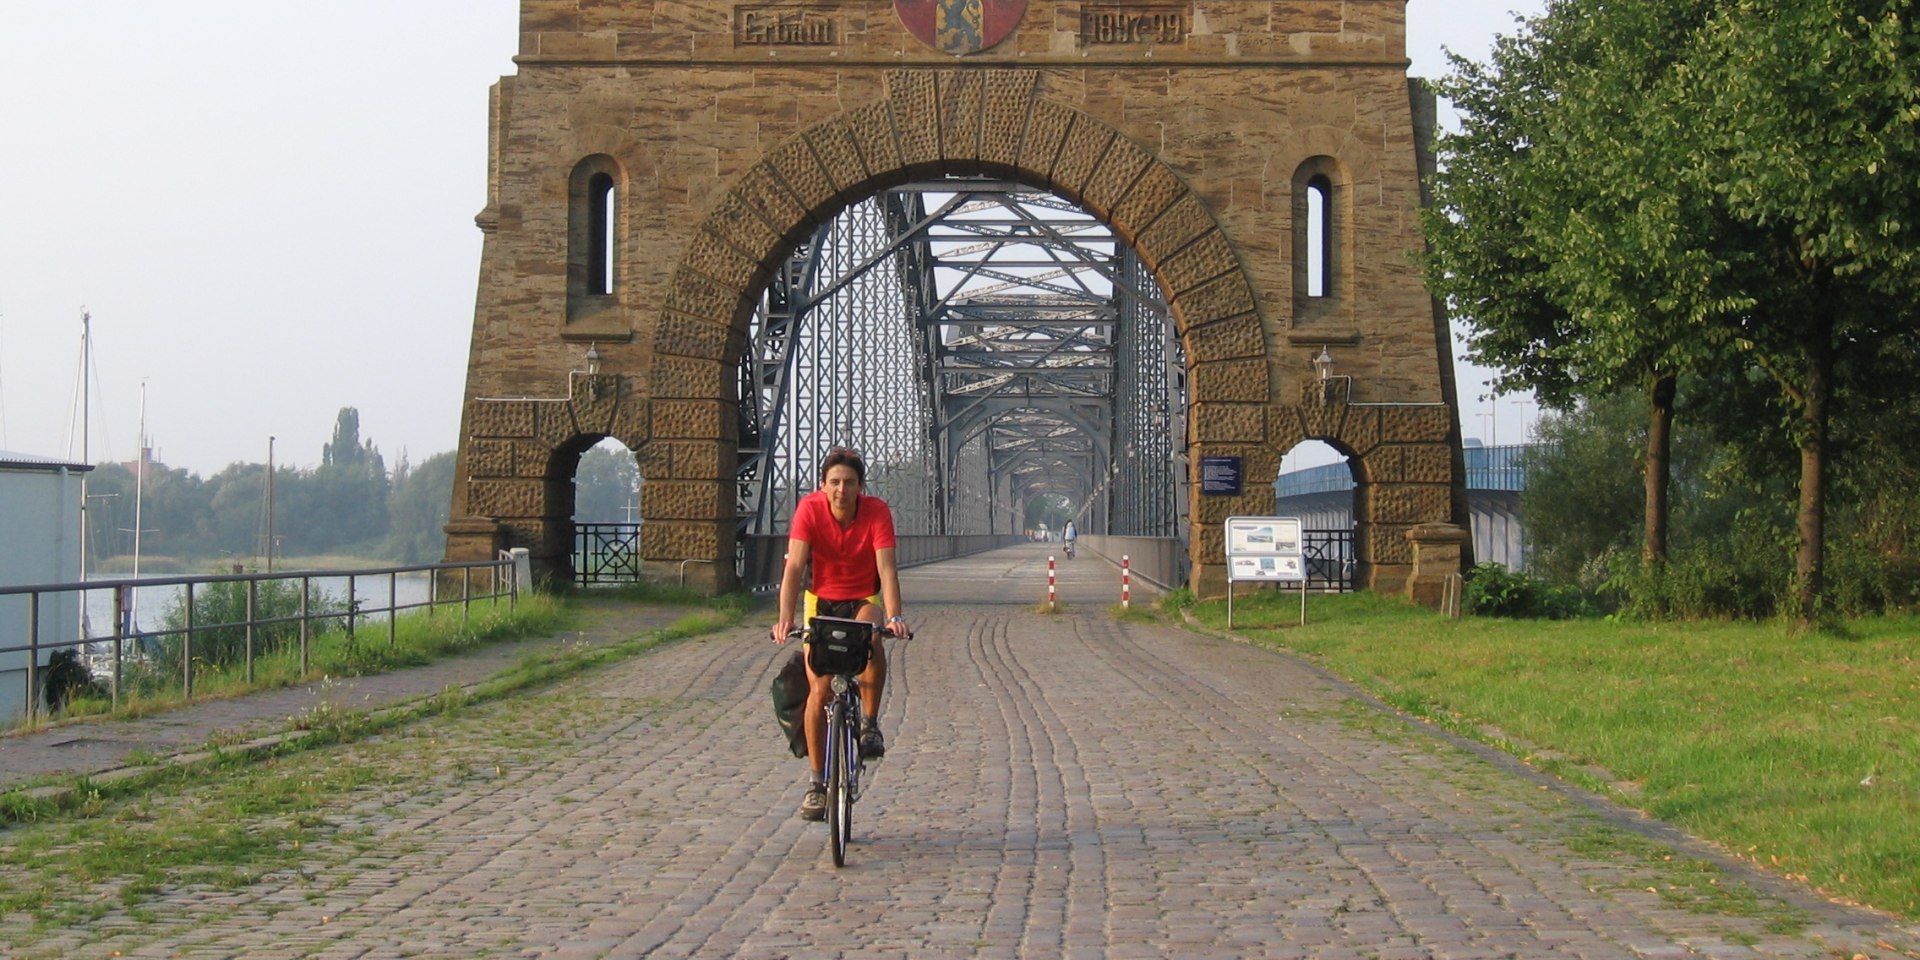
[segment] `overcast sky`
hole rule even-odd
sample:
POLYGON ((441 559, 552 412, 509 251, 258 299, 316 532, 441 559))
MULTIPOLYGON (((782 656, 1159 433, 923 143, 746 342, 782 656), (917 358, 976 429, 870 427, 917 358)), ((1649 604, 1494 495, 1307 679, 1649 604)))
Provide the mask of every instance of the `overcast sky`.
MULTIPOLYGON (((164 461, 208 475, 236 461, 262 462, 272 435, 279 463, 317 464, 340 406, 358 407, 363 431, 393 463, 404 450, 416 461, 455 447, 482 237, 471 219, 483 207, 488 87, 515 67, 518 0, 178 0, 3 0, 0 8, 0 325, 0 450, 79 458, 76 400, 82 310, 92 312, 98 385, 93 400, 91 460, 134 458, 144 380, 148 431, 164 461)), ((1409 50, 1416 76, 1443 74, 1442 46, 1481 59, 1495 34, 1513 31, 1513 12, 1538 13, 1545 0, 1411 0, 1409 50)), ((1482 373, 1461 367, 1466 432, 1514 442, 1534 411, 1525 403, 1480 401, 1482 373)))

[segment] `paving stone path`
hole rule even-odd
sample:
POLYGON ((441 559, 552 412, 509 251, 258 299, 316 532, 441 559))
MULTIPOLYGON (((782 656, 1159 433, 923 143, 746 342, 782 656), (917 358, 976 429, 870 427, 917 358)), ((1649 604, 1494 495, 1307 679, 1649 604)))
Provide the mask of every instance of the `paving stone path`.
MULTIPOLYGON (((540 715, 524 704, 472 721, 554 732, 545 749, 518 754, 488 775, 446 779, 408 796, 384 797, 355 813, 379 841, 354 858, 217 896, 183 890, 149 912, 160 920, 104 936, 97 930, 43 934, 36 947, 66 956, 328 958, 422 957, 1069 958, 1839 958, 1920 956, 1920 933, 1875 914, 1830 904, 1730 864, 1724 882, 1758 890, 1760 918, 1688 913, 1649 889, 1648 864, 1594 838, 1625 835, 1633 819, 1368 705, 1346 686, 1271 650, 1112 616, 1113 568, 1085 556, 1061 574, 1069 615, 1041 616, 1043 547, 1009 549, 912 573, 907 588, 918 636, 895 644, 884 722, 891 744, 858 808, 848 868, 832 867, 824 827, 795 819, 804 770, 776 737, 765 692, 781 656, 758 625, 666 647, 566 684, 540 715), (1792 933, 1768 933, 1766 916, 1799 915, 1792 933)), ((458 725, 433 734, 460 751, 458 725)), ((1684 838, 1676 856, 1703 855, 1684 838)))

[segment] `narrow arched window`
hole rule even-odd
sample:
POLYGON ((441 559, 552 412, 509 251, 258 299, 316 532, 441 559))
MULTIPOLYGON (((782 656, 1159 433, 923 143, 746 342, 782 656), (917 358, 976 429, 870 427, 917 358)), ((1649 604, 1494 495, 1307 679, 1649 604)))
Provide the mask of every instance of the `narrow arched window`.
POLYGON ((567 243, 567 291, 569 323, 582 320, 618 306, 618 283, 622 271, 626 180, 621 166, 609 155, 594 155, 581 160, 570 173, 568 192, 567 243))
POLYGON ((1351 320, 1352 266, 1350 261, 1352 220, 1350 178, 1338 159, 1327 156, 1308 157, 1295 171, 1292 181, 1291 261, 1293 317, 1294 324, 1320 324, 1337 320, 1351 320))
POLYGON ((1332 241, 1332 220, 1331 213, 1332 183, 1325 174, 1310 177, 1306 186, 1306 198, 1307 214, 1306 237, 1307 297, 1321 298, 1329 296, 1332 241))
POLYGON ((586 202, 588 207, 587 264, 589 274, 588 293, 592 295, 607 295, 613 293, 617 248, 615 230, 618 197, 613 178, 605 172, 596 172, 589 179, 586 202))

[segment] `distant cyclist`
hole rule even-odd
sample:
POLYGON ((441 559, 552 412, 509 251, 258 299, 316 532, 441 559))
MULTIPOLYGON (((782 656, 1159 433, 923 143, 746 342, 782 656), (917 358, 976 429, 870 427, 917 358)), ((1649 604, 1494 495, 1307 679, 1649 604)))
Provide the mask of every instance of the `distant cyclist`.
MULTIPOLYGON (((865 465, 858 451, 837 446, 829 450, 821 465, 820 489, 803 497, 794 512, 773 637, 776 643, 783 643, 795 625, 814 615, 865 620, 904 636, 910 632, 904 619, 896 562, 896 534, 890 509, 882 499, 864 494, 865 465), (807 592, 817 599, 811 611, 801 611, 801 601, 807 592), (801 585, 811 562, 812 584, 801 585)), ((799 814, 804 820, 824 820, 827 799, 824 784, 825 737, 824 706, 831 697, 829 678, 816 675, 808 668, 809 694, 803 717, 811 777, 799 814)), ((877 716, 886 676, 886 657, 877 629, 870 663, 859 679, 864 718, 859 749, 863 758, 878 759, 886 751, 877 716)))
POLYGON ((1067 520, 1062 532, 1062 539, 1066 554, 1070 559, 1075 555, 1077 544, 1077 530, 1073 520, 1067 520))

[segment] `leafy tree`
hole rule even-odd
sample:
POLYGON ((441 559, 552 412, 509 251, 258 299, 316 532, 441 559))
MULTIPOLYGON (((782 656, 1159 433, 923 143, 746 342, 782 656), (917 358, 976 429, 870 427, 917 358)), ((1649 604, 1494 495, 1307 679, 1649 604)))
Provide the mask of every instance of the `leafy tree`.
POLYGON ((309 479, 312 508, 302 533, 301 548, 317 551, 367 545, 385 536, 388 530, 387 501, 390 487, 383 459, 371 440, 360 441, 358 411, 352 406, 340 409, 332 441, 323 446, 322 462, 309 479))
POLYGON ((1428 271, 1436 291, 1471 316, 1478 353, 1548 398, 1602 393, 1636 379, 1650 387, 1646 553, 1657 560, 1665 535, 1655 528, 1664 404, 1670 414, 1677 378, 1698 373, 1733 382, 1749 367, 1766 371, 1790 410, 1800 458, 1796 603, 1802 619, 1812 617, 1822 589, 1826 476, 1834 404, 1859 353, 1912 337, 1920 195, 1920 94, 1910 0, 1556 0, 1518 36, 1502 40, 1488 69, 1464 64, 1446 89, 1470 116, 1461 137, 1445 140, 1430 229, 1435 252, 1428 271))
POLYGON ((1441 140, 1442 169, 1426 221, 1432 251, 1427 267, 1430 286, 1468 319, 1473 359, 1504 368, 1497 388, 1533 388, 1547 405, 1565 408, 1576 398, 1639 389, 1646 399, 1642 557, 1656 563, 1666 556, 1672 422, 1679 377, 1709 360, 1714 344, 1694 333, 1703 307, 1680 278, 1710 267, 1712 254, 1652 250, 1640 232, 1683 233, 1703 245, 1712 242, 1686 198, 1654 174, 1667 162, 1668 133, 1644 129, 1664 119, 1643 114, 1640 104, 1671 68, 1675 40, 1698 27, 1710 2, 1554 3, 1520 35, 1500 38, 1488 67, 1454 58, 1457 73, 1441 86, 1466 115, 1461 132, 1441 140))
POLYGON ((415 468, 403 457, 396 469, 388 510, 390 527, 384 552, 402 564, 435 563, 445 554, 445 526, 448 521, 455 465, 455 453, 448 451, 428 458, 415 468))
POLYGON ((635 456, 624 447, 598 445, 587 450, 581 457, 575 473, 575 506, 573 516, 578 523, 620 523, 637 522, 637 515, 630 510, 638 505, 641 480, 635 456))
POLYGON ((1046 492, 1029 500, 1026 507, 1025 528, 1037 529, 1044 525, 1048 530, 1057 534, 1073 516, 1072 504, 1065 496, 1046 492))

